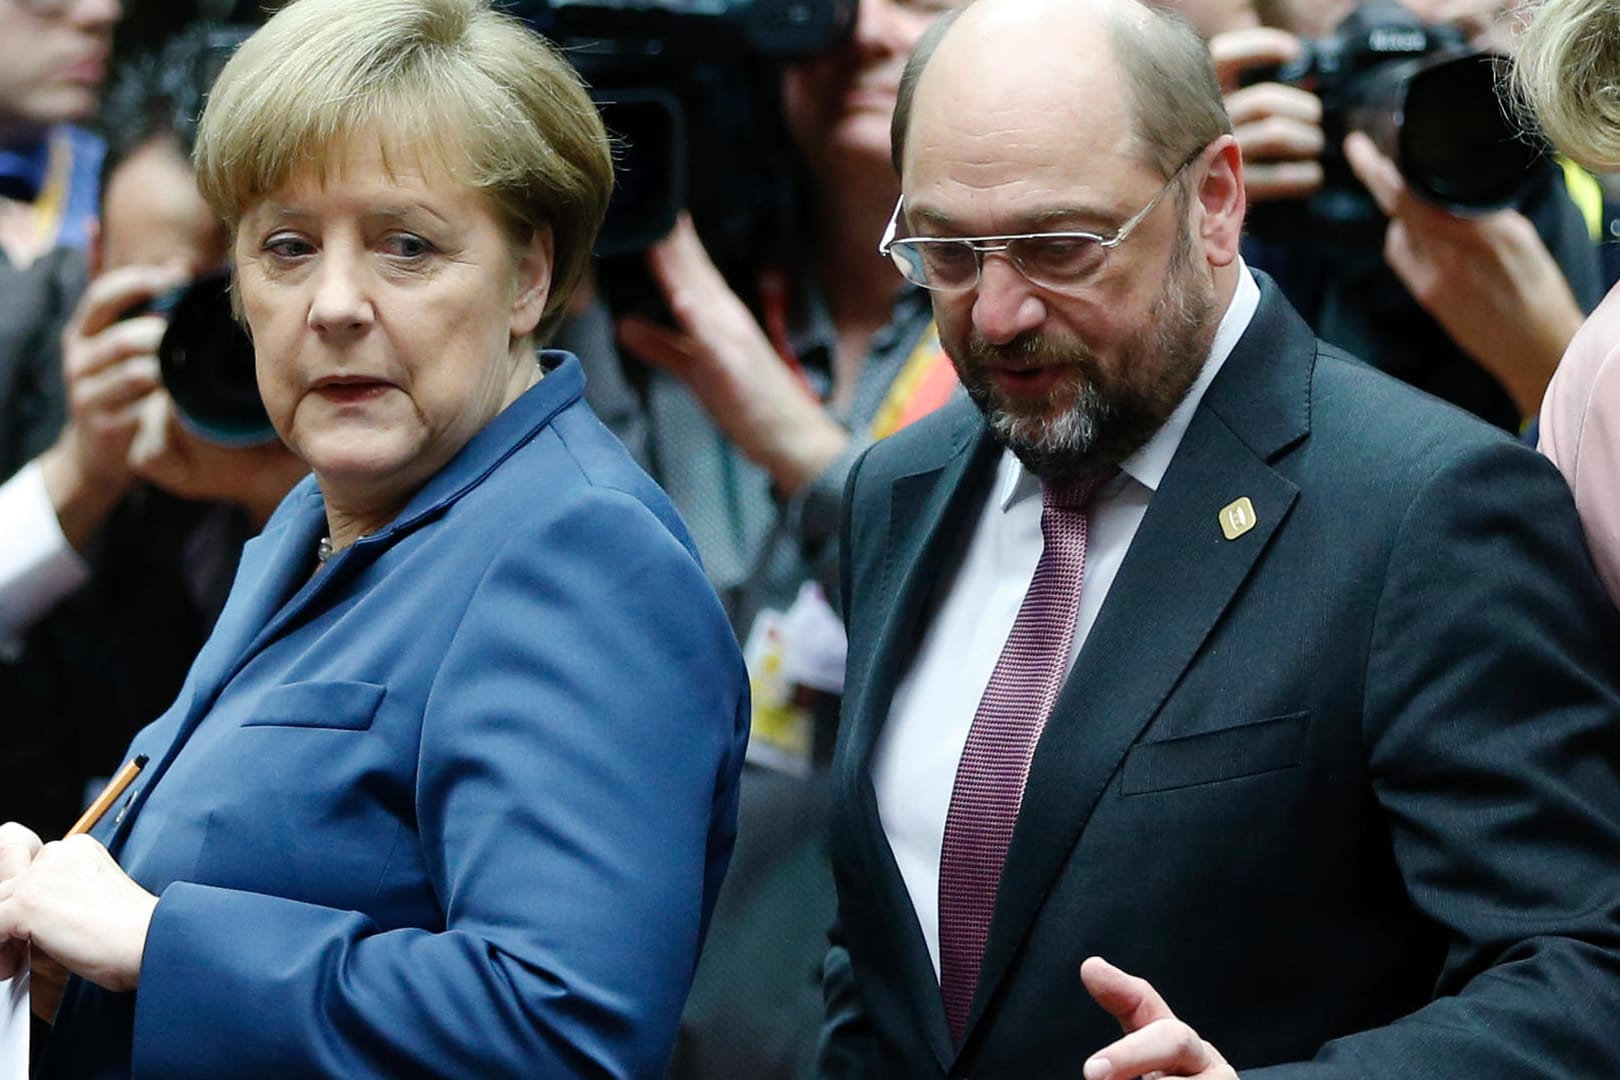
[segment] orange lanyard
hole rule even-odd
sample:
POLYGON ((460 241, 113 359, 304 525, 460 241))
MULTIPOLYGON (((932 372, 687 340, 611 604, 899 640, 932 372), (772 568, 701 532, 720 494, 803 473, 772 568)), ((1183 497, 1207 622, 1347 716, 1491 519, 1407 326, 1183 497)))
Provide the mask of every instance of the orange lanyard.
POLYGON ((869 434, 874 441, 885 437, 934 411, 947 402, 959 383, 954 367, 940 345, 936 326, 931 320, 914 347, 899 374, 891 385, 869 428, 869 434))

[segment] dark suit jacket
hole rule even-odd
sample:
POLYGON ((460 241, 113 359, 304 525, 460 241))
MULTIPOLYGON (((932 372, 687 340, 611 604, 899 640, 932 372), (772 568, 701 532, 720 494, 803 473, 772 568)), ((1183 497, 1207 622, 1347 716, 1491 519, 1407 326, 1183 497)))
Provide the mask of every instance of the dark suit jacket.
POLYGON ((1620 704, 1613 689, 1618 621, 1594 578, 1566 488, 1546 461, 1484 425, 1320 344, 1265 278, 1260 309, 1194 415, 1044 731, 1008 855, 976 999, 961 1050, 953 1049, 926 947, 879 821, 869 764, 894 691, 958 562, 1000 452, 965 402, 872 448, 851 479, 844 552, 850 640, 844 723, 835 771, 833 855, 841 909, 827 968, 829 1013, 823 1058, 827 1076, 1018 1078, 1076 1076, 1085 1057, 1120 1034, 1077 979, 1081 960, 1096 953, 1153 982, 1176 1012, 1223 1052, 1246 1078, 1620 1077, 1620 704), (1224 540, 1217 512, 1242 495, 1252 500, 1259 524, 1233 541, 1224 540))

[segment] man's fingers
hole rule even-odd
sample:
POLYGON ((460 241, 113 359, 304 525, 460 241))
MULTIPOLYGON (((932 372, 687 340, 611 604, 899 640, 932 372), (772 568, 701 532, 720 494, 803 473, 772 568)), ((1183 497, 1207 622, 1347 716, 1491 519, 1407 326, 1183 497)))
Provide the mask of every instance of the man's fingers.
POLYGON ((1251 202, 1303 197, 1317 190, 1324 180, 1320 158, 1324 145, 1319 98, 1302 90, 1275 84, 1264 84, 1243 89, 1229 96, 1235 134, 1243 155, 1245 168, 1245 190, 1251 202))
POLYGON ((1245 72, 1258 68, 1279 65, 1293 59, 1299 52, 1300 44, 1295 36, 1279 29, 1264 27, 1253 27, 1217 34, 1209 40, 1209 48, 1218 80, 1223 90, 1235 90, 1245 72))
POLYGON ((1316 125, 1274 116, 1241 125, 1235 129, 1235 135, 1242 151, 1246 168, 1255 165, 1278 162, 1296 162, 1317 163, 1324 146, 1323 130, 1316 125))
POLYGON ((155 355, 167 328, 167 321, 159 316, 143 315, 107 327, 93 335, 81 335, 64 342, 64 372, 69 381, 109 367, 128 357, 138 355, 155 355))
POLYGON ((88 336, 99 333, 125 316, 130 310, 183 283, 186 277, 184 269, 178 265, 156 266, 125 266, 109 272, 92 281, 76 309, 74 320, 81 334, 88 336))
POLYGON ((1319 128, 1322 120, 1322 107, 1320 98, 1307 90, 1276 83, 1263 83, 1237 90, 1226 97, 1229 115, 1235 127, 1274 117, 1319 128))
POLYGON ((70 393, 73 414, 80 417, 94 417, 97 422, 122 424, 135 418, 133 407, 159 386, 161 381, 160 365, 156 359, 148 356, 138 356, 79 380, 73 384, 70 393))
POLYGON ((1198 1077, 1226 1063, 1189 1025, 1177 1020, 1165 1018, 1122 1037, 1090 1057, 1083 1067, 1084 1080, 1129 1080, 1149 1074, 1162 1074, 1178 1077, 1198 1077))
POLYGON ((690 367, 693 344, 687 334, 647 318, 636 316, 626 316, 617 323, 617 336, 620 346, 641 361, 679 377, 690 367))
POLYGON ((1127 1034, 1159 1020, 1174 1019, 1174 1015, 1158 993, 1147 980, 1129 974, 1098 956, 1088 958, 1081 966, 1080 973, 1084 985, 1096 1002, 1118 1021, 1127 1034))
POLYGON ((1287 162, 1282 163, 1250 165, 1246 163, 1244 172, 1245 192, 1250 204, 1274 200, 1303 197, 1317 191, 1322 185, 1325 176, 1319 162, 1287 162))
POLYGON ((1347 162, 1356 176, 1372 195, 1385 215, 1392 218, 1399 217, 1412 201, 1410 192, 1394 163, 1381 153, 1369 137, 1360 132, 1352 132, 1346 137, 1343 148, 1347 162))

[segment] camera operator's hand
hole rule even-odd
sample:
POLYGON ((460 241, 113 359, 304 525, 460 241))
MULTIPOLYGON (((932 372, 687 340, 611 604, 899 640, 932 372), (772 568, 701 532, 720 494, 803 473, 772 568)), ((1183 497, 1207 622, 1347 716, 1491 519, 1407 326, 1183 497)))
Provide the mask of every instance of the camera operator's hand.
POLYGON ((222 502, 242 507, 256 526, 264 524, 289 489, 308 473, 308 466, 278 440, 263 445, 241 448, 223 447, 201 438, 183 426, 167 390, 159 389, 142 400, 139 406, 139 430, 130 447, 128 460, 131 470, 142 479, 181 498, 222 502))
POLYGON ((770 473, 776 487, 785 497, 797 493, 833 463, 848 444, 849 434, 827 411, 773 347, 764 330, 714 266, 687 215, 683 214, 671 234, 648 251, 647 262, 680 329, 665 327, 645 318, 627 317, 619 323, 619 343, 636 357, 683 380, 720 428, 750 458, 770 473))
POLYGON ((62 334, 62 358, 69 417, 55 444, 40 456, 41 475, 65 536, 75 549, 82 549, 133 480, 127 464, 128 449, 136 431, 138 402, 160 384, 156 352, 166 325, 162 317, 146 315, 123 319, 128 310, 181 283, 186 275, 180 267, 129 267, 109 272, 91 283, 62 334))
POLYGON ((1428 204, 1414 194, 1392 162, 1363 134, 1353 132, 1344 142, 1347 161, 1390 219, 1384 246, 1385 260, 1416 299, 1455 341, 1503 385, 1523 417, 1536 415, 1548 381, 1584 316, 1556 262, 1527 217, 1509 209, 1467 219, 1428 204))
POLYGON ((1243 156, 1246 195, 1250 203, 1309 195, 1323 184, 1323 171, 1319 160, 1323 146, 1321 100, 1307 90, 1274 82, 1240 86, 1243 74, 1258 68, 1274 67, 1295 58, 1301 47, 1298 39, 1283 30, 1258 27, 1221 33, 1210 39, 1209 48, 1243 156))

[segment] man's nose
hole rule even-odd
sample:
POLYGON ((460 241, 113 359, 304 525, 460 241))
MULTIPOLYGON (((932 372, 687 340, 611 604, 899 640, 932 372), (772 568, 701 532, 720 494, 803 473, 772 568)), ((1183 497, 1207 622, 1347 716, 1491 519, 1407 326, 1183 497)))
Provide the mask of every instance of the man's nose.
POLYGON ((876 54, 909 50, 909 46, 901 40, 900 13, 896 7, 895 0, 859 0, 855 22, 851 34, 851 39, 863 53, 876 54))
POLYGON ((308 323, 311 328, 324 335, 339 335, 363 332, 374 321, 375 311, 366 289, 363 268, 357 259, 339 252, 322 252, 315 275, 314 292, 309 308, 308 323))
POLYGON ((77 0, 64 10, 74 24, 91 30, 109 28, 117 23, 123 13, 119 0, 77 0))
POLYGON ((1025 332, 1038 328, 1047 315, 1045 304, 1039 294, 1004 253, 990 252, 983 255, 972 313, 974 326, 990 344, 1006 344, 1025 332))

